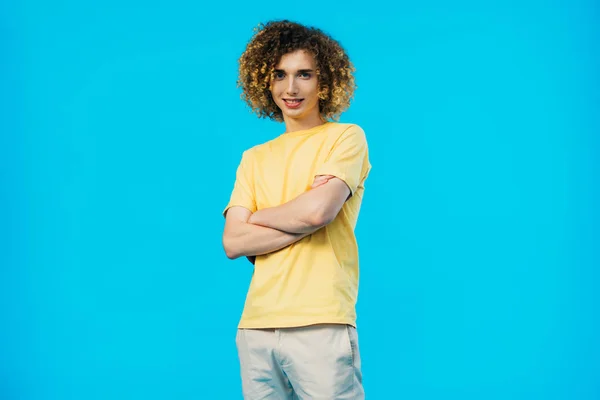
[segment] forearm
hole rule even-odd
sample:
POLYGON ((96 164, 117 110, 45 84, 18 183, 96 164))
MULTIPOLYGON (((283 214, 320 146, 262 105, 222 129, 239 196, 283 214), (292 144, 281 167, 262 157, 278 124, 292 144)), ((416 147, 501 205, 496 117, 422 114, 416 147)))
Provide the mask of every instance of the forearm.
POLYGON ((231 233, 224 237, 223 242, 228 257, 233 259, 243 256, 252 256, 266 254, 282 249, 296 242, 309 235, 311 233, 290 233, 279 230, 250 223, 242 223, 236 228, 235 232, 231 233))
POLYGON ((332 221, 335 216, 328 204, 329 190, 327 184, 303 193, 299 196, 285 203, 275 207, 265 208, 258 211, 251 215, 248 221, 254 224, 292 233, 312 233, 320 229, 332 221))
POLYGON ((251 215, 248 221, 253 224, 275 229, 286 232, 293 233, 311 234, 334 220, 343 205, 350 195, 350 190, 346 183, 340 179, 332 176, 326 176, 325 183, 316 185, 310 190, 285 203, 275 207, 265 208, 257 211, 251 215))
POLYGON ((306 195, 301 195, 293 200, 279 206, 262 209, 252 214, 248 222, 257 225, 295 234, 311 234, 326 224, 319 223, 321 220, 314 209, 314 204, 306 195))

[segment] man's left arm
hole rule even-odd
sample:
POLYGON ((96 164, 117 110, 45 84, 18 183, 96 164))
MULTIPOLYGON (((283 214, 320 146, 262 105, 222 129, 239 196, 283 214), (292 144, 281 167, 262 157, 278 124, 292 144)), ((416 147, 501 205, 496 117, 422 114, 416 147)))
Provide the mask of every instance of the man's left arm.
POLYGON ((362 129, 356 125, 352 125, 340 135, 324 164, 317 169, 314 183, 311 189, 288 202, 278 206, 257 211, 250 217, 249 222, 290 233, 304 233, 313 231, 326 225, 333 221, 349 197, 354 194, 360 184, 367 177, 370 166, 368 159, 368 148, 365 135, 362 129))
POLYGON ((336 177, 327 177, 323 183, 302 194, 290 201, 281 205, 256 211, 247 222, 291 233, 306 233, 322 227, 333 221, 350 195, 350 189, 344 181, 336 177))

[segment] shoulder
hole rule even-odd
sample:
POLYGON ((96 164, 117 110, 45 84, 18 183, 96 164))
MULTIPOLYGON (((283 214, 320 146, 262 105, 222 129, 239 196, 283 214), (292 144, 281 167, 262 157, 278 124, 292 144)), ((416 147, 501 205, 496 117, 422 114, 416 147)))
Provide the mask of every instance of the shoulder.
POLYGON ((350 138, 357 141, 362 142, 366 142, 366 138, 365 133, 363 129, 360 125, 353 123, 332 123, 330 128, 329 134, 333 136, 338 140, 350 138))
POLYGON ((245 151, 249 158, 258 158, 263 157, 269 153, 270 153, 280 140, 280 138, 276 137, 265 142, 257 144, 250 148, 245 151))
POLYGON ((355 123, 347 123, 331 122, 328 131, 331 132, 337 132, 341 134, 347 133, 360 134, 364 134, 363 128, 359 125, 355 123))
POLYGON ((246 149, 242 154, 242 159, 247 162, 250 162, 260 156, 265 150, 265 149, 269 147, 271 141, 269 141, 264 143, 258 144, 246 149))

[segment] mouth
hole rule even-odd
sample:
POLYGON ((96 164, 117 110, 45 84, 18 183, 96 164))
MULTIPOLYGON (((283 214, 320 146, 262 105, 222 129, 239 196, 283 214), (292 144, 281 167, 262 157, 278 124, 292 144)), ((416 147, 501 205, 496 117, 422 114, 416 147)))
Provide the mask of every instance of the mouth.
POLYGON ((288 108, 298 108, 301 104, 304 99, 283 99, 283 101, 288 108))

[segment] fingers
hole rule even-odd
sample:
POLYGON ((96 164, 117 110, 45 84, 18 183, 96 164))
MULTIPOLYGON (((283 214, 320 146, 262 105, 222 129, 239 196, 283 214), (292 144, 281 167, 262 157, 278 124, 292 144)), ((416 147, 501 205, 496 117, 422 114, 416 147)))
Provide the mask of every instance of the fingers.
POLYGON ((311 186, 311 188, 314 188, 322 185, 323 184, 327 182, 327 180, 315 180, 311 186))
POLYGON ((312 185, 311 184, 311 188, 314 188, 322 185, 326 183, 335 176, 329 175, 320 175, 316 177, 312 185))
POLYGON ((328 180, 324 178, 320 178, 315 179, 311 187, 317 187, 327 182, 328 180))
POLYGON ((323 184, 329 181, 332 177, 333 176, 326 175, 322 175, 324 176, 319 176, 316 178, 315 179, 314 184, 318 185, 323 184))

